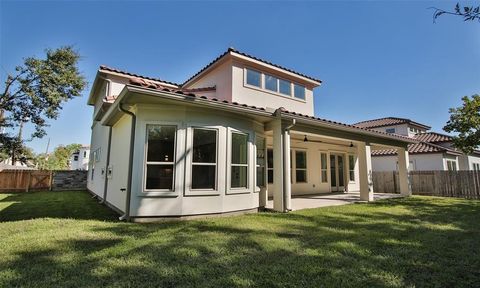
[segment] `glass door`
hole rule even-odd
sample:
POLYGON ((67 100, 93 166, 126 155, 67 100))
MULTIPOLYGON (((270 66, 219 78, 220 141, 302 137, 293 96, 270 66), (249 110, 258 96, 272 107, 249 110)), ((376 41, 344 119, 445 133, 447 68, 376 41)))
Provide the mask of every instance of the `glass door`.
POLYGON ((345 166, 344 155, 338 154, 331 154, 330 157, 331 187, 331 191, 334 192, 344 192, 345 190, 345 186, 344 181, 345 177, 345 170, 344 172, 345 166))

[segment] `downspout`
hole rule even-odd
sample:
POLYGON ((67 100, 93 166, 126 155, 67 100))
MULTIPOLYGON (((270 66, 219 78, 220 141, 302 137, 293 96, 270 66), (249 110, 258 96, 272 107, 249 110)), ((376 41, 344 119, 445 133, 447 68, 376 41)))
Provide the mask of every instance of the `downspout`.
POLYGON ((128 170, 127 189, 125 214, 120 217, 119 216, 119 220, 123 220, 130 221, 130 202, 132 186, 132 178, 133 168, 132 170, 133 163, 134 149, 135 133, 136 119, 136 115, 122 107, 123 103, 119 102, 118 109, 122 112, 131 116, 132 118, 131 125, 130 146, 129 157, 128 170))
MULTIPOLYGON (((105 176, 104 189, 103 198, 101 202, 100 201, 101 204, 106 203, 107 203, 106 196, 107 198, 108 182, 110 160, 111 142, 112 132, 112 128, 113 127, 109 126, 109 131, 107 149, 107 156, 105 169, 104 174, 105 172, 104 178, 105 176)), ((106 93, 105 97, 111 95, 111 85, 112 81, 109 79, 102 77, 100 78, 106 81, 107 81, 107 86, 106 93)))
MULTIPOLYGON (((285 128, 283 134, 284 132, 283 143, 283 154, 284 152, 283 159, 283 168, 284 174, 289 168, 290 170, 290 160, 291 162, 290 153, 290 139, 289 135, 290 133, 290 129, 294 127, 296 124, 296 119, 292 119, 292 123, 286 127, 285 128)), ((290 190, 290 198, 291 196, 291 177, 290 175, 290 180, 285 177, 283 177, 283 181, 284 181, 283 185, 284 189, 283 196, 283 203, 284 207, 283 208, 284 212, 292 211, 291 210, 291 209, 287 207, 288 198, 286 193, 285 192, 285 191, 290 190)))

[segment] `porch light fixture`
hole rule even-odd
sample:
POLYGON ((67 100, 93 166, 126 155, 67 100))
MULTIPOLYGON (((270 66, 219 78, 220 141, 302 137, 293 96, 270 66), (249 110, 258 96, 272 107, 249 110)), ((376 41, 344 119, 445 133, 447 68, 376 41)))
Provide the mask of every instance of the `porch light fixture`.
POLYGON ((354 145, 352 141, 350 144, 350 147, 354 147, 354 145))
POLYGON ((308 142, 307 136, 305 134, 304 139, 303 141, 305 142, 308 142))

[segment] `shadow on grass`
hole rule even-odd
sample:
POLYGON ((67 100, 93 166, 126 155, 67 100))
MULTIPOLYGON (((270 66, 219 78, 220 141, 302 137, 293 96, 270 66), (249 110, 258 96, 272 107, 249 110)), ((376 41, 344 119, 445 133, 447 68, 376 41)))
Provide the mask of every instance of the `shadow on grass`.
POLYGON ((34 192, 4 193, 0 194, 0 222, 24 220, 39 218, 67 218, 74 219, 95 220, 112 221, 116 220, 117 215, 109 209, 99 204, 96 200, 92 199, 91 195, 85 191, 63 191, 59 192, 47 191, 34 192))
POLYGON ((105 222, 86 227, 70 237, 60 237, 51 244, 52 248, 42 248, 32 251, 18 250, 6 261, 1 261, 0 281, 1 286, 58 286, 179 287, 268 287, 324 286, 329 287, 400 287, 411 286, 474 287, 480 282, 480 256, 478 246, 480 242, 480 201, 474 201, 415 197, 382 201, 371 204, 354 204, 346 206, 307 210, 286 214, 269 213, 195 221, 142 224, 105 222))

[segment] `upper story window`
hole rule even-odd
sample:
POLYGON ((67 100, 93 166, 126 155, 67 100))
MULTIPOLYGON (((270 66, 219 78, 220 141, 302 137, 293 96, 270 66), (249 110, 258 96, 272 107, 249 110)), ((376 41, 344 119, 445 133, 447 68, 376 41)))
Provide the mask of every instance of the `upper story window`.
POLYGON ((300 99, 305 100, 305 87, 297 84, 294 84, 294 97, 300 99))
POLYGON ((280 79, 279 80, 279 91, 281 94, 290 96, 291 94, 291 82, 280 79))
POLYGON ((261 78, 262 74, 259 72, 254 70, 248 69, 247 70, 246 74, 247 74, 246 78, 246 82, 247 84, 261 88, 261 78))
POLYGON ((259 88, 271 92, 278 94, 282 96, 293 97, 300 100, 306 100, 306 87, 302 85, 297 84, 287 80, 281 79, 277 77, 250 69, 246 68, 245 78, 246 76, 245 84, 259 88))
POLYGON ((278 91, 278 78, 275 77, 270 75, 265 75, 265 89, 268 90, 276 92, 278 91))
POLYGON ((386 133, 392 133, 392 134, 396 132, 395 128, 388 128, 384 131, 386 131, 386 133))

